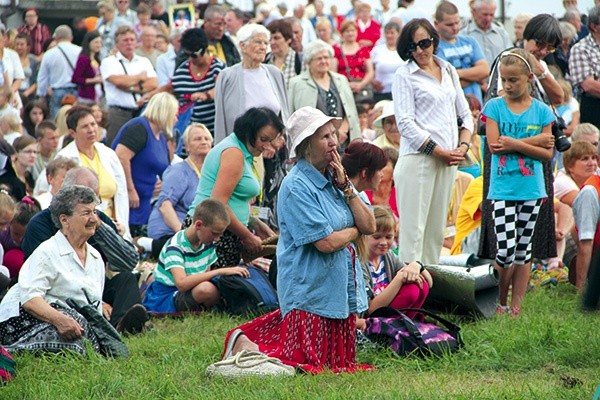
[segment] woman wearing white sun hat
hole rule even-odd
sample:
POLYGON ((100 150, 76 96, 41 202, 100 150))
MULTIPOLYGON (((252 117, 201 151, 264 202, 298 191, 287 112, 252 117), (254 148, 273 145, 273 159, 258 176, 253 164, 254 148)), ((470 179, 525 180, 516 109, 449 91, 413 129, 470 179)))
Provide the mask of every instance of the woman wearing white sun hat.
POLYGON ((329 117, 313 107, 302 107, 288 119, 287 129, 291 143, 290 154, 298 162, 283 181, 279 195, 281 200, 278 204, 280 235, 277 249, 278 269, 277 285, 280 309, 249 322, 229 332, 226 339, 225 360, 210 367, 207 373, 214 375, 227 375, 249 354, 260 355, 270 367, 273 357, 288 366, 297 367, 312 373, 318 373, 327 368, 335 372, 350 372, 371 367, 356 363, 356 313, 366 310, 367 304, 361 268, 353 242, 362 234, 372 234, 376 226, 371 209, 357 196, 357 192, 347 178, 338 153, 337 129, 341 122, 339 118, 329 117))

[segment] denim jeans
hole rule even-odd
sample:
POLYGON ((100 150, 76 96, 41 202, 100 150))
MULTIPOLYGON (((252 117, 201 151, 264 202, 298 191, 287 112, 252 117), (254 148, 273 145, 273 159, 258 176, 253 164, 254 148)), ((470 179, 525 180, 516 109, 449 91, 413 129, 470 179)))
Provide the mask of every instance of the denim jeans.
POLYGON ((51 118, 54 120, 61 106, 61 102, 64 96, 70 94, 77 95, 77 90, 74 86, 73 88, 57 88, 52 90, 52 95, 49 102, 50 112, 51 118))

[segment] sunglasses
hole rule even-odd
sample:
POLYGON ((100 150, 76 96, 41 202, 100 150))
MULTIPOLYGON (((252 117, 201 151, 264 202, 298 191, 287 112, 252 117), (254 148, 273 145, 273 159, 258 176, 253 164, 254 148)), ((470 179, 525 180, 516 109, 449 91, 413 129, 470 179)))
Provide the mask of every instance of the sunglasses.
POLYGON ((206 50, 205 47, 194 52, 187 52, 186 50, 185 54, 193 59, 195 59, 199 57, 201 57, 205 54, 206 50))
POLYGON ((557 49, 553 46, 543 42, 542 41, 534 40, 536 47, 540 50, 545 50, 549 53, 554 53, 556 50, 557 49))
POLYGON ((433 44, 434 40, 431 36, 430 38, 423 39, 417 42, 413 42, 408 45, 407 51, 410 53, 414 52, 417 50, 417 46, 421 48, 423 50, 430 48, 433 44))

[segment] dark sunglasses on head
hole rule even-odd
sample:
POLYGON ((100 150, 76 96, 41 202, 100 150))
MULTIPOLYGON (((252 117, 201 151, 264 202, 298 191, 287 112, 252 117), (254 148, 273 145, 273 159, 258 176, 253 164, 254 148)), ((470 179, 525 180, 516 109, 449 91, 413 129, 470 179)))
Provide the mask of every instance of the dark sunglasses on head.
POLYGON ((407 50, 411 53, 416 51, 417 50, 417 46, 421 48, 423 50, 427 49, 432 46, 434 40, 431 36, 430 38, 423 39, 417 42, 413 42, 409 44, 407 50))
POLYGON ((202 57, 205 53, 206 51, 207 50, 203 48, 194 52, 190 52, 186 51, 185 54, 194 59, 198 57, 202 57))

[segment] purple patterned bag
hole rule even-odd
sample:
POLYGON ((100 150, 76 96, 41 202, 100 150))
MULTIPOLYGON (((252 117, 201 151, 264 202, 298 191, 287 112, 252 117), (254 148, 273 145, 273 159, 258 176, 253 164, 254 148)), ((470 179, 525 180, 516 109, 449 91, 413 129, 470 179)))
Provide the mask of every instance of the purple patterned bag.
POLYGON ((422 309, 404 309, 398 310, 388 307, 383 307, 373 312, 366 320, 366 328, 365 333, 369 339, 383 344, 391 348, 399 355, 404 356, 414 353, 425 355, 435 354, 439 356, 457 351, 463 344, 460 332, 460 327, 434 314, 422 309), (446 329, 432 323, 414 321, 400 311, 417 311, 444 325, 446 329))

